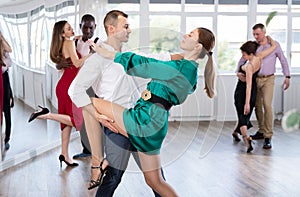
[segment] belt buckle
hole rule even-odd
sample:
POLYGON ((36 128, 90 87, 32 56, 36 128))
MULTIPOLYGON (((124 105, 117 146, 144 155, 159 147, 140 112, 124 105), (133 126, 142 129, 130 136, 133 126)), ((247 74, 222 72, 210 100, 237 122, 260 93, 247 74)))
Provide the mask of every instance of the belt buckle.
POLYGON ((151 92, 148 90, 144 90, 142 93, 141 97, 142 97, 144 101, 146 101, 150 99, 151 97, 151 92))

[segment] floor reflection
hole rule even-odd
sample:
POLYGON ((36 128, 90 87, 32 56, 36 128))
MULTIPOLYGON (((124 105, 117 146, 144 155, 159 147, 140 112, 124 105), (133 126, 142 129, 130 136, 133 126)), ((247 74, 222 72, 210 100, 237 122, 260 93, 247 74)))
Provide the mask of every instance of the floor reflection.
MULTIPOLYGON (((60 130, 59 123, 52 121, 48 120, 39 120, 37 119, 29 123, 28 122, 29 117, 33 110, 32 108, 25 104, 21 101, 15 98, 15 105, 12 109, 12 131, 10 139, 10 149, 2 152, 2 161, 8 160, 13 157, 26 151, 34 150, 40 147, 45 146, 59 139, 61 135, 60 130)), ((5 124, 3 124, 2 129, 3 140, 4 139, 5 131, 4 133, 5 124)))

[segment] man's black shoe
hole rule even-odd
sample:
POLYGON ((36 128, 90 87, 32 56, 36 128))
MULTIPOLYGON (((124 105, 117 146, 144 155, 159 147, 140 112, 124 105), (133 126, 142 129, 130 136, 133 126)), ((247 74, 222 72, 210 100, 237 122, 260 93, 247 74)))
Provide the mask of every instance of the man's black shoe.
POLYGON ((73 159, 83 159, 91 156, 91 154, 89 153, 80 153, 75 155, 74 154, 73 159))
POLYGON ((10 148, 10 144, 8 143, 9 142, 5 143, 5 150, 8 150, 10 148))
POLYGON ((271 149, 272 147, 271 143, 271 139, 269 138, 265 138, 265 143, 264 141, 263 149, 271 149))
POLYGON ((258 130, 254 135, 250 135, 251 138, 255 140, 262 139, 264 139, 264 134, 259 132, 258 130))

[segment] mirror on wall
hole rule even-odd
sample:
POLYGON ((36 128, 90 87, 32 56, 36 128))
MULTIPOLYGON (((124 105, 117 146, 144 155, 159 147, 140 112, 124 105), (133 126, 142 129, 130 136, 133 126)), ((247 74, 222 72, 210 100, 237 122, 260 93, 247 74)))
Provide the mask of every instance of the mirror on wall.
MULTIPOLYGON (((47 107, 52 113, 57 113, 57 100, 55 90, 57 82, 60 78, 61 74, 49 60, 49 53, 52 31, 55 21, 62 20, 67 20, 74 28, 78 26, 76 17, 78 8, 77 1, 62 1, 56 5, 41 5, 33 10, 19 14, 0 14, 0 30, 11 46, 12 50, 10 54, 12 59, 12 66, 8 69, 11 84, 11 88, 14 96, 14 106, 11 110, 11 134, 9 143, 10 147, 6 151, 4 145, 5 129, 6 127, 4 119, 1 129, 1 139, 0 167, 0 171, 14 165, 40 154, 54 147, 60 146, 61 142, 61 134, 60 123, 50 120, 46 120, 36 119, 29 123, 28 120, 31 114, 36 110, 40 110, 38 106, 47 107)), ((73 129, 71 139, 78 137, 79 134, 73 129)))

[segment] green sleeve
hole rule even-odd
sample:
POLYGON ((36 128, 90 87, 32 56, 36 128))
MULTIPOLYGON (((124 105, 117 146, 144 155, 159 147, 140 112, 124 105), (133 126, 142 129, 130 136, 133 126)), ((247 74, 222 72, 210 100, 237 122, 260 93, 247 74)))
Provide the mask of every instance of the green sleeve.
POLYGON ((179 74, 180 64, 177 63, 177 61, 162 61, 142 56, 129 52, 123 53, 117 52, 114 61, 123 65, 124 69, 127 73, 128 74, 132 76, 136 76, 144 78, 149 78, 163 80, 168 80, 175 77, 175 76, 179 74))

